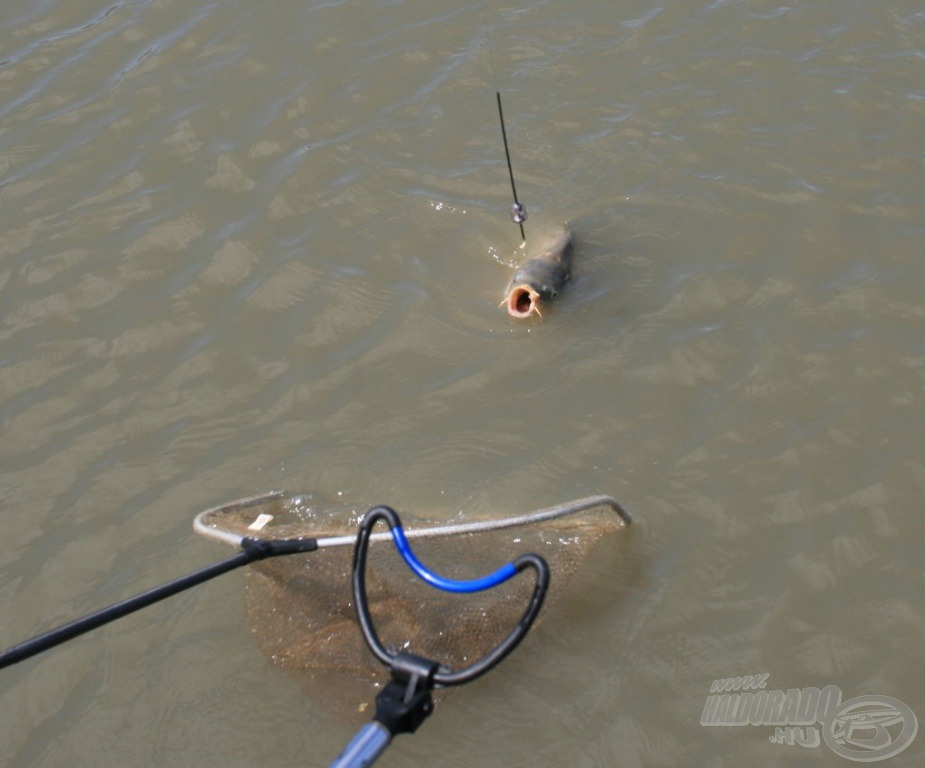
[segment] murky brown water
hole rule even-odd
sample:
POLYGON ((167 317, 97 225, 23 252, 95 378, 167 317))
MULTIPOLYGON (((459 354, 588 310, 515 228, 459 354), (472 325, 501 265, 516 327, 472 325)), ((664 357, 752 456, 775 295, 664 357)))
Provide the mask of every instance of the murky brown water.
MULTIPOLYGON (((0 14, 0 372, 3 647, 227 554, 191 533, 191 517, 208 505, 274 488, 317 490, 360 510, 378 501, 438 518, 524 511, 592 493, 614 494, 638 519, 620 559, 594 557, 583 575, 586 596, 560 605, 503 669, 446 699, 419 734, 396 741, 388 765, 851 765, 831 748, 772 743, 774 725, 701 726, 713 680, 767 672, 767 691, 838 686, 844 697, 891 696, 925 717, 925 614, 923 610, 925 315, 925 15, 917 2, 549 3, 479 8, 451 2, 6 1, 0 14), (497 305, 518 255, 494 96, 501 89, 529 238, 570 218, 577 234, 574 280, 544 322, 515 326, 497 305)), ((245 624, 242 575, 231 575, 0 673, 0 748, 5 766, 326 766, 354 731, 310 685, 266 663, 245 624)), ((886 763, 921 765, 925 736, 886 763)))

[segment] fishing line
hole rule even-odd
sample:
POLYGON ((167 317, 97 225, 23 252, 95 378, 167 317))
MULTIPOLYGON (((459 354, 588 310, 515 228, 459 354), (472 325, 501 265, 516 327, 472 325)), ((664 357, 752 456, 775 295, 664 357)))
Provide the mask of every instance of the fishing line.
POLYGON ((527 219, 526 207, 519 201, 516 189, 503 114, 500 91, 496 91, 497 102, 507 163, 514 201, 511 210, 511 220, 519 225, 522 239, 526 241, 523 223, 527 219))
POLYGON ((511 220, 519 226, 522 240, 526 240, 523 223, 527 218, 527 212, 525 207, 519 200, 516 188, 503 112, 500 90, 496 70, 494 64, 494 54, 490 39, 489 29, 485 19, 484 0, 480 0, 480 13, 488 50, 490 68, 495 87, 499 119, 501 127, 504 149, 514 201, 510 211, 511 220))

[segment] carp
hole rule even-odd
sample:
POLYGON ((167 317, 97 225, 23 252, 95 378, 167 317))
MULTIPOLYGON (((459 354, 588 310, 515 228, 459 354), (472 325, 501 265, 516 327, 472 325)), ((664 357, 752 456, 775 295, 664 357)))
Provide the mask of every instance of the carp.
POLYGON ((544 242, 543 247, 516 270, 506 290, 501 306, 506 306, 509 316, 519 319, 527 318, 534 313, 541 317, 540 307, 542 302, 546 302, 555 298, 570 278, 571 268, 572 236, 569 229, 564 229, 551 239, 544 242))

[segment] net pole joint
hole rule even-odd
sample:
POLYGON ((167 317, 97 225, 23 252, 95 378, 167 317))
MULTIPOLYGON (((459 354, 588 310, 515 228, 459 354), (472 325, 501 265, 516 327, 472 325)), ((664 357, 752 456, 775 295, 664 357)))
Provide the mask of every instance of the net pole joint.
POLYGON ((411 654, 403 652, 396 655, 391 664, 391 680, 376 698, 376 714, 374 720, 386 728, 393 737, 403 733, 414 733, 432 712, 434 707, 431 692, 434 686, 434 676, 439 667, 439 663, 411 654))

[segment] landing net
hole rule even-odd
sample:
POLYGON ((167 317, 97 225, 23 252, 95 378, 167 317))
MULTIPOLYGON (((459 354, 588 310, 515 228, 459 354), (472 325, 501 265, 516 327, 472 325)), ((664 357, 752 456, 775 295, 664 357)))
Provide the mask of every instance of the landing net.
MULTIPOLYGON (((193 525, 198 533, 237 547, 244 537, 271 539, 315 538, 319 547, 315 552, 260 561, 247 568, 246 597, 249 624, 262 651, 279 666, 312 670, 341 670, 374 675, 382 671, 362 640, 352 605, 351 562, 360 518, 344 510, 328 511, 308 497, 278 492, 230 503, 198 514, 193 525)), ((436 660, 456 669, 467 665, 497 645, 522 614, 534 582, 529 578, 514 578, 498 588, 470 595, 449 594, 430 588, 413 575, 397 553, 385 526, 371 535, 367 566, 367 587, 372 616, 384 645, 436 660)), ((517 516, 450 524, 432 524, 401 511, 406 535, 418 558, 432 570, 450 579, 477 578, 526 552, 537 552, 550 564, 551 582, 544 613, 597 542, 630 523, 629 515, 610 497, 596 496, 517 516)))

